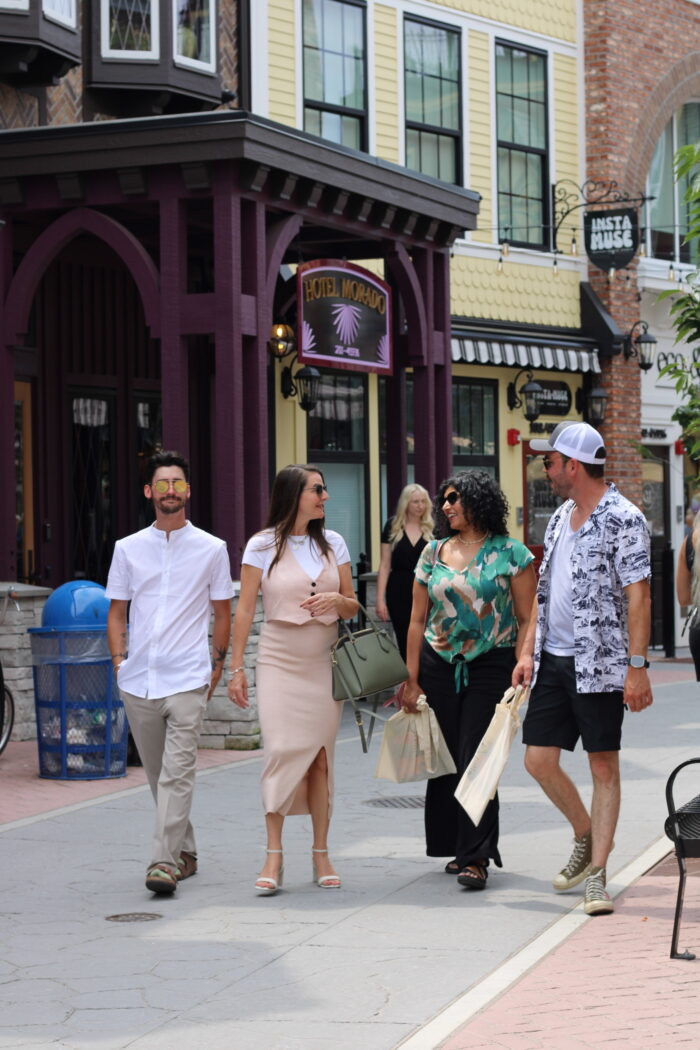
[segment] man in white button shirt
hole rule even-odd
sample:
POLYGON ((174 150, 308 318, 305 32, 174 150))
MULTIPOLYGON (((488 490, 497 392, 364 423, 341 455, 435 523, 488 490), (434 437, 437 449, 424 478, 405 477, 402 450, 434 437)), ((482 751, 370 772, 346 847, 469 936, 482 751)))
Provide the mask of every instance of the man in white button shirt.
POLYGON ((105 594, 110 599, 107 632, 115 673, 132 732, 157 806, 152 858, 146 875, 146 887, 155 893, 172 894, 181 880, 197 872, 195 835, 189 819, 195 779, 197 746, 205 706, 221 676, 230 636, 232 584, 229 560, 225 542, 193 526, 184 513, 190 495, 188 462, 175 452, 160 451, 148 460, 145 496, 153 501, 156 522, 116 543, 105 594), (214 616, 211 656, 209 650, 208 633, 212 607, 214 616))

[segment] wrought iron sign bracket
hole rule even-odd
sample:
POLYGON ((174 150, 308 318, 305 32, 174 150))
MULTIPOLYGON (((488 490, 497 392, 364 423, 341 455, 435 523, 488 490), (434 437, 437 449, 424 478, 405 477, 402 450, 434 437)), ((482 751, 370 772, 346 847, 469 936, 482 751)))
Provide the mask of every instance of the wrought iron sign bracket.
POLYGON ((557 254, 561 252, 557 243, 559 230, 573 212, 579 209, 600 204, 627 204, 636 208, 655 198, 644 194, 632 196, 620 190, 615 180, 608 181, 588 179, 579 187, 573 180, 563 179, 552 186, 552 212, 553 216, 552 235, 552 251, 557 254))

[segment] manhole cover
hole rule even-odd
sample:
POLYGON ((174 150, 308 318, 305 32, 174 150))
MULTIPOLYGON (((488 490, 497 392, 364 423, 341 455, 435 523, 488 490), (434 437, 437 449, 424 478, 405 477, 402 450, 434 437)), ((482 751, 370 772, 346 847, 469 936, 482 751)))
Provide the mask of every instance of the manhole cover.
POLYGON ((105 917, 107 921, 127 923, 150 921, 162 918, 162 915, 157 913, 125 913, 112 915, 105 917))
POLYGON ((378 808, 424 808, 424 796, 396 796, 394 797, 381 797, 365 800, 365 804, 378 808))

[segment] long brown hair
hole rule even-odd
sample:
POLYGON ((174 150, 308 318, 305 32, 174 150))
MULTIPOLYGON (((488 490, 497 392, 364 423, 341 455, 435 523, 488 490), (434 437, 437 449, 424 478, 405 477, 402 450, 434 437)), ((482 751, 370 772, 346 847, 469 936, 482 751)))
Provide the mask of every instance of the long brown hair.
MULTIPOLYGON (((325 485, 325 479, 321 470, 313 464, 293 464, 285 467, 277 473, 273 483, 265 528, 274 530, 274 541, 276 552, 268 571, 269 574, 284 554, 288 538, 291 534, 297 515, 301 495, 312 473, 319 474, 325 485)), ((331 549, 325 534, 324 519, 312 519, 307 526, 307 533, 319 548, 323 557, 328 558, 331 549)))

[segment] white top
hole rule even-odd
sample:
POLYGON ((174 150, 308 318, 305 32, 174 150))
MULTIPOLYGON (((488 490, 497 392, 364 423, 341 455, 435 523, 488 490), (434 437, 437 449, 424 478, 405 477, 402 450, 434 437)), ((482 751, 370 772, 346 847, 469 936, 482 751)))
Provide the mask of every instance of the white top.
POLYGON ((575 652, 574 631, 574 615, 572 597, 572 583, 573 551, 578 533, 571 528, 571 510, 561 529, 551 556, 551 589, 545 638, 543 647, 546 652, 558 656, 573 656, 575 652))
POLYGON ((105 595, 111 599, 130 600, 128 656, 119 668, 119 687, 136 696, 155 699, 198 688, 209 683, 211 678, 211 657, 208 635, 212 601, 230 599, 234 592, 226 543, 187 522, 184 528, 166 532, 153 525, 116 542, 105 595))
MULTIPOLYGON (((243 552, 242 563, 251 565, 262 570, 264 576, 267 572, 275 554, 274 530, 268 529, 252 536, 243 552)), ((287 545, 300 566, 313 579, 323 567, 323 557, 316 545, 308 534, 298 536, 293 535, 288 538, 287 545)), ((350 555, 345 541, 340 534, 332 530, 325 530, 325 536, 334 553, 337 565, 341 565, 350 562, 350 555)))

